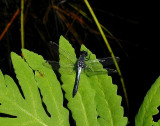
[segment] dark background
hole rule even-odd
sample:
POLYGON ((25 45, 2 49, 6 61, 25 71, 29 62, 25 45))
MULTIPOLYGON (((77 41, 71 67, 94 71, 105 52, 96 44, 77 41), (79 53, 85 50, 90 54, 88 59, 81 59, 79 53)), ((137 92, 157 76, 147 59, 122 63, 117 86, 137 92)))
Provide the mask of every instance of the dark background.
MULTIPOLYGON (((93 1, 89 1, 95 12, 101 24, 105 26, 116 38, 116 40, 111 37, 107 32, 105 32, 111 46, 115 55, 120 57, 119 65, 124 78, 128 94, 130 107, 130 111, 128 112, 122 90, 118 75, 112 75, 114 84, 115 82, 118 86, 118 94, 122 96, 123 100, 122 104, 125 110, 125 116, 129 116, 130 125, 134 125, 135 116, 147 92, 151 86, 158 77, 160 68, 159 65, 160 61, 159 54, 158 17, 159 19, 157 3, 141 3, 138 1, 119 2, 115 1, 106 1, 100 0, 96 1, 91 0, 93 1)), ((70 14, 66 16, 64 12, 60 12, 63 16, 64 14, 66 18, 65 22, 59 16, 56 9, 51 9, 48 15, 46 13, 48 6, 52 4, 50 0, 41 0, 37 1, 29 0, 25 3, 25 24, 25 48, 35 52, 44 56, 45 59, 52 59, 52 57, 49 50, 48 43, 51 40, 57 42, 60 35, 64 35, 71 43, 76 50, 79 50, 80 44, 84 43, 88 48, 100 58, 105 57, 110 55, 106 46, 104 42, 99 33, 94 21, 90 22, 85 18, 77 11, 70 7, 69 4, 76 6, 81 9, 88 14, 88 17, 92 18, 86 6, 83 1, 79 0, 73 1, 75 0, 58 0, 54 2, 55 6, 69 13, 73 12, 75 14, 88 25, 81 24, 79 20, 74 21, 70 14), (74 23, 70 26, 71 30, 67 28, 64 22, 74 23), (45 15, 49 17, 45 24, 43 20, 45 15), (78 37, 75 37, 74 33, 77 33, 78 37)), ((4 37, 0 41, 0 68, 4 74, 8 74, 14 76, 12 67, 10 59, 10 52, 13 51, 20 54, 21 45, 20 32, 20 13, 16 18, 11 26, 8 30, 4 37)), ((20 6, 20 1, 16 0, 0 0, 0 35, 12 17, 15 12, 20 6)), ((158 116, 153 119, 157 121, 158 116)))

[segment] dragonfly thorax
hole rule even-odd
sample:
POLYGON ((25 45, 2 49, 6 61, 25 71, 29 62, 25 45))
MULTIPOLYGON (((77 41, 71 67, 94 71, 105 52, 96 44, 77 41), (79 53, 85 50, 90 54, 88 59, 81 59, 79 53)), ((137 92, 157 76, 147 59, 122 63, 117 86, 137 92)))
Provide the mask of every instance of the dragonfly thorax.
POLYGON ((85 68, 85 65, 84 61, 80 60, 79 60, 77 64, 78 69, 79 67, 84 68, 85 68))
POLYGON ((78 68, 81 67, 81 68, 85 68, 85 62, 86 56, 89 54, 85 51, 81 51, 80 54, 80 56, 77 62, 77 66, 78 68))
POLYGON ((89 54, 85 51, 82 51, 81 50, 80 55, 85 57, 89 54))

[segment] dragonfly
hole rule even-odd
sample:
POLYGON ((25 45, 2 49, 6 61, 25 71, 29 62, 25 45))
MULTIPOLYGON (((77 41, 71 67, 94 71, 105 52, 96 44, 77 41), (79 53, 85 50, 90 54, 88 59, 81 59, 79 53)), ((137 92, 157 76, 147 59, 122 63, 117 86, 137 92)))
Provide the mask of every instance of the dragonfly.
MULTIPOLYGON (((74 71, 76 72, 76 76, 73 90, 72 97, 73 97, 77 94, 80 78, 80 76, 82 72, 83 69, 85 74, 86 73, 87 76, 90 76, 104 74, 108 74, 117 73, 117 71, 113 69, 105 68, 107 66, 114 64, 113 58, 111 57, 102 58, 98 59, 91 60, 90 57, 90 56, 87 51, 81 51, 78 59, 74 56, 68 52, 64 49, 60 48, 56 43, 51 41, 50 44, 51 45, 53 46, 54 50, 60 49, 59 50, 61 51, 56 51, 60 53, 59 55, 63 56, 68 63, 69 64, 64 63, 60 63, 56 61, 47 61, 52 67, 53 70, 58 70, 60 68, 64 70, 67 74, 71 74, 75 72, 72 71, 74 71), (98 63, 101 63, 102 65, 106 70, 102 69, 101 65, 98 63), (75 61, 77 62, 72 62, 75 61)), ((120 59, 119 57, 115 57, 115 58, 118 63, 120 59)))

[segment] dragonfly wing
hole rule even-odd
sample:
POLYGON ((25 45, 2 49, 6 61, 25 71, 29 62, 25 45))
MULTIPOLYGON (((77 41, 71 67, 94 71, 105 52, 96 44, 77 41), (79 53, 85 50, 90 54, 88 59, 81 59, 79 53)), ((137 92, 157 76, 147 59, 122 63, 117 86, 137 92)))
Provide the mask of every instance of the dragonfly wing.
POLYGON ((53 70, 60 70, 58 71, 64 74, 73 74, 75 70, 75 65, 77 61, 76 54, 75 56, 74 49, 70 47, 72 45, 68 44, 70 45, 67 44, 61 45, 60 46, 54 42, 50 41, 49 46, 50 44, 51 53, 52 51, 53 55, 59 56, 59 62, 53 61, 46 61, 52 66, 53 70), (68 49, 67 51, 65 50, 68 49))
POLYGON ((73 74, 75 70, 75 66, 72 64, 65 64, 63 63, 59 64, 59 62, 53 61, 48 61, 42 65, 45 65, 43 66, 50 67, 51 68, 52 66, 52 69, 56 71, 61 70, 62 73, 65 74, 73 74))
MULTIPOLYGON (((86 61, 86 64, 85 73, 90 76, 96 75, 107 74, 112 74, 117 73, 117 71, 113 69, 106 68, 102 68, 113 64, 114 62, 112 57, 106 57, 108 58, 103 58, 99 59, 91 60, 86 61)), ((119 57, 116 57, 117 62, 120 60, 119 57)))
MULTIPOLYGON (((75 64, 77 60, 76 55, 75 55, 70 54, 74 51, 72 50, 71 52, 67 52, 71 50, 66 51, 66 49, 59 47, 59 45, 54 42, 50 41, 49 45, 50 45, 51 48, 50 48, 52 52, 57 53, 58 56, 59 54, 59 59, 68 64, 75 64)), ((65 48, 67 48, 66 46, 65 48)))
POLYGON ((108 68, 106 68, 102 70, 92 70, 87 68, 87 69, 84 70, 85 73, 89 76, 101 75, 106 74, 110 74, 108 75, 113 74, 117 73, 117 70, 108 68))
POLYGON ((106 69, 108 74, 111 75, 109 74, 113 74, 117 73, 117 70, 108 68, 104 68, 106 69))
MULTIPOLYGON (((103 58, 99 59, 86 61, 86 65, 89 66, 97 66, 100 62, 104 67, 114 64, 114 62, 112 57, 106 57, 108 58, 103 58)), ((119 57, 115 57, 117 62, 121 61, 120 60, 120 58, 119 57)))
POLYGON ((90 70, 92 71, 88 70, 84 70, 84 72, 85 72, 87 76, 93 76, 98 75, 107 74, 107 71, 106 70, 102 71, 97 71, 99 70, 95 71, 90 70))
MULTIPOLYGON (((114 64, 114 61, 112 57, 108 57, 106 58, 102 58, 97 60, 104 66, 106 66, 114 64)), ((116 61, 119 62, 120 60, 120 58, 119 57, 115 57, 116 61)))
POLYGON ((47 62, 43 63, 44 66, 50 68, 52 68, 54 70, 58 70, 60 67, 59 63, 55 61, 45 61, 47 62))

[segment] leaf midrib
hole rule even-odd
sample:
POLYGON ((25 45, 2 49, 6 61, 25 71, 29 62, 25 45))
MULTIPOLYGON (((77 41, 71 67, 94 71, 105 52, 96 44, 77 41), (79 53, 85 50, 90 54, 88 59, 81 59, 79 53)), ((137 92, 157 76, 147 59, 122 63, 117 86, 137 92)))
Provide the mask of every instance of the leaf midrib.
POLYGON ((29 112, 21 106, 11 99, 9 99, 9 98, 4 96, 3 99, 7 100, 12 104, 21 110, 22 112, 36 120, 37 122, 45 126, 49 126, 40 120, 38 119, 40 118, 34 118, 38 116, 33 116, 32 113, 29 112))

